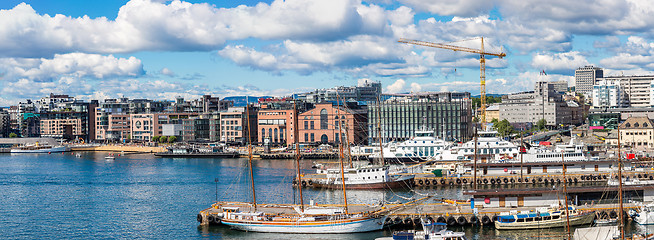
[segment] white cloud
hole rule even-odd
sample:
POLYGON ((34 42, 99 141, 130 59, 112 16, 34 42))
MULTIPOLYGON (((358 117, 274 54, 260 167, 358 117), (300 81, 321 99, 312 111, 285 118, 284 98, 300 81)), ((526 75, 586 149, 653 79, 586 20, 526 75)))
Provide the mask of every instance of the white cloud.
POLYGON ((134 57, 124 58, 117 58, 111 55, 105 56, 95 54, 75 53, 57 54, 51 59, 42 58, 38 59, 12 58, 0 58, 0 69, 3 69, 7 75, 7 80, 23 78, 39 81, 47 81, 65 76, 79 78, 91 78, 100 79, 120 77, 136 77, 144 74, 143 66, 140 60, 134 57))
POLYGON ((399 93, 403 91, 406 84, 406 82, 402 79, 398 79, 392 84, 387 86, 386 88, 386 92, 391 93, 399 93))
POLYGON ((161 69, 159 73, 170 77, 175 77, 176 75, 173 71, 168 68, 165 68, 165 67, 161 69))
POLYGON ((477 16, 483 13, 488 12, 492 8, 495 1, 487 0, 448 0, 436 1, 414 0, 400 0, 401 3, 406 4, 413 7, 413 8, 435 13, 439 15, 450 16, 454 15, 467 17, 472 16, 477 16))
POLYGON ((553 54, 543 53, 537 53, 532 59, 531 65, 535 68, 544 70, 549 73, 574 74, 574 70, 579 67, 586 66, 590 64, 586 59, 580 52, 576 51, 570 51, 572 52, 557 53, 553 54))
POLYGON ((615 47, 616 55, 600 60, 601 66, 608 68, 625 70, 654 71, 654 42, 650 42, 643 37, 635 36, 629 36, 627 41, 623 46, 615 47))

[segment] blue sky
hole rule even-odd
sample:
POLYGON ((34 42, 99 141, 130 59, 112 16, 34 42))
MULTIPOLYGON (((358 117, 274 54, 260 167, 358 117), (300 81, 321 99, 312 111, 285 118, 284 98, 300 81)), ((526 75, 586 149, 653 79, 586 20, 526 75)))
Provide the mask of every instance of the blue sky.
POLYGON ((554 1, 518 0, 446 0, 436 1, 414 0, 385 0, 359 1, 351 0, 223 1, 106 0, 102 1, 74 0, 47 0, 25 1, 3 0, 0 6, 0 105, 9 105, 28 98, 37 99, 50 93, 69 94, 86 100, 120 97, 162 99, 172 99, 176 97, 195 98, 205 93, 222 97, 240 95, 283 95, 342 85, 351 86, 364 79, 382 82, 385 92, 467 91, 477 95, 479 91, 479 67, 476 55, 396 43, 400 37, 479 48, 479 37, 484 37, 488 51, 508 53, 505 59, 492 58, 487 61, 487 93, 507 93, 530 90, 537 80, 565 80, 573 83, 574 69, 585 65, 604 67, 606 75, 627 74, 653 74, 654 64, 653 19, 654 6, 645 0, 554 1), (545 69, 547 76, 538 74, 545 69))

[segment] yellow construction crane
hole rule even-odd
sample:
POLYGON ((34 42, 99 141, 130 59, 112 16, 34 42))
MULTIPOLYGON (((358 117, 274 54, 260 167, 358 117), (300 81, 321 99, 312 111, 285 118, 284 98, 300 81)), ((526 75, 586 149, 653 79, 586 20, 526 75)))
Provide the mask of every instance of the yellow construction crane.
POLYGON ((466 52, 475 53, 480 55, 480 83, 481 87, 480 91, 481 103, 481 124, 486 122, 486 104, 485 69, 485 55, 498 56, 496 57, 502 58, 506 56, 506 54, 502 52, 498 53, 486 52, 484 49, 484 44, 483 37, 481 37, 481 49, 476 49, 465 47, 451 45, 439 43, 435 43, 423 41, 406 39, 399 39, 398 42, 416 45, 438 48, 447 49, 455 51, 459 51, 466 52))

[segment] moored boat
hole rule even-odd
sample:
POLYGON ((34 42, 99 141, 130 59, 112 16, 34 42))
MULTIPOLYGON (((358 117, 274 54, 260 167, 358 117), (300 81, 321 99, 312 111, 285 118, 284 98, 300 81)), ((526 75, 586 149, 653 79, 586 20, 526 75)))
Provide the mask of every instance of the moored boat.
POLYGON ((33 145, 26 145, 14 148, 13 148, 9 151, 12 153, 48 153, 69 152, 70 150, 71 149, 65 146, 52 146, 45 144, 39 144, 38 142, 33 145))
POLYGON ((363 166, 365 167, 350 168, 346 168, 343 173, 345 181, 343 185, 343 183, 341 175, 341 169, 319 169, 316 171, 320 174, 326 174, 326 178, 316 179, 311 185, 318 188, 341 189, 344 184, 347 189, 381 189, 404 188, 410 188, 414 186, 414 181, 415 175, 404 173, 394 173, 392 174, 389 172, 390 166, 363 166))
POLYGON ((464 232, 454 232, 446 229, 448 224, 444 223, 424 222, 426 221, 421 219, 423 231, 414 231, 414 230, 394 232, 392 237, 388 237, 378 238, 375 240, 393 240, 400 239, 423 240, 467 240, 464 232))
MULTIPOLYGON (((538 229, 564 227, 567 225, 566 213, 565 208, 542 208, 537 211, 533 211, 516 213, 506 213, 499 215, 495 224, 496 229, 504 230, 509 229, 515 230, 520 229, 538 229)), ((591 223, 595 217, 594 211, 582 211, 570 206, 568 209, 570 226, 582 225, 591 223)))

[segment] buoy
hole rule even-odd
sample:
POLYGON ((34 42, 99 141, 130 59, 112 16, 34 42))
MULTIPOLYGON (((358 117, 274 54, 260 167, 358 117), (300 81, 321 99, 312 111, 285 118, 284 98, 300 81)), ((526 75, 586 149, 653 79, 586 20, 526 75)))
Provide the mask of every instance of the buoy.
POLYGON ((48 154, 51 154, 51 152, 48 152, 48 154))

